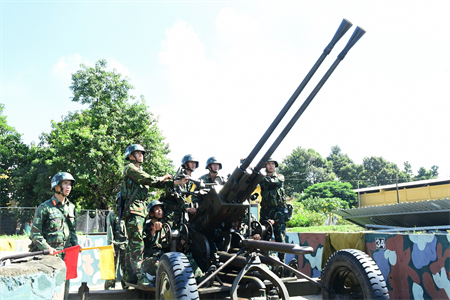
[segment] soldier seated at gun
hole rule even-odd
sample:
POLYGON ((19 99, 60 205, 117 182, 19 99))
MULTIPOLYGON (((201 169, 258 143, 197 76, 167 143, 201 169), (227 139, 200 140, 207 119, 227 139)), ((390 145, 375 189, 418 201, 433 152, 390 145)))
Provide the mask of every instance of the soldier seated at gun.
MULTIPOLYGON (((161 196, 159 200, 164 203, 164 208, 167 213, 166 216, 167 223, 172 227, 179 225, 181 223, 186 223, 185 212, 192 214, 196 214, 196 208, 191 206, 187 199, 189 192, 196 187, 193 182, 190 180, 173 188, 168 188, 161 196)), ((191 174, 198 166, 198 161, 194 159, 191 154, 188 154, 183 157, 181 166, 175 176, 174 180, 178 180, 189 179, 191 174)))
MULTIPOLYGON (((249 216, 248 212, 247 212, 244 217, 239 227, 239 232, 244 238, 248 239, 248 238, 256 240, 261 240, 261 236, 258 234, 253 234, 249 237, 250 232, 249 227, 249 220, 248 216, 249 216)), ((257 219, 251 212, 250 214, 251 218, 251 222, 256 221, 257 221, 257 219)))
MULTIPOLYGON (((165 235, 163 227, 163 223, 165 222, 163 204, 163 203, 157 200, 149 203, 148 208, 148 218, 149 218, 144 227, 144 241, 145 245, 143 267, 144 272, 153 277, 150 281, 153 281, 158 268, 161 256, 166 252, 170 251, 169 245, 164 247, 160 237, 165 235)), ((190 253, 187 253, 186 256, 190 262, 191 267, 193 271, 196 282, 199 283, 211 273, 215 270, 215 267, 211 268, 206 274, 200 269, 190 253)), ((182 245, 188 241, 181 241, 182 245)))
MULTIPOLYGON (((130 269, 130 266, 125 266, 126 260, 125 261, 127 242, 127 236, 125 224, 124 220, 119 220, 118 214, 118 210, 120 195, 120 191, 116 198, 116 203, 114 207, 114 210, 109 212, 107 216, 107 241, 108 245, 114 245, 114 260, 115 268, 117 271, 119 264, 121 268, 122 274, 126 277, 125 273, 130 269)), ((116 279, 109 280, 105 280, 104 289, 109 290, 115 287, 116 279)), ((124 277, 121 280, 121 285, 123 289, 128 289, 128 287, 125 283, 124 277)))

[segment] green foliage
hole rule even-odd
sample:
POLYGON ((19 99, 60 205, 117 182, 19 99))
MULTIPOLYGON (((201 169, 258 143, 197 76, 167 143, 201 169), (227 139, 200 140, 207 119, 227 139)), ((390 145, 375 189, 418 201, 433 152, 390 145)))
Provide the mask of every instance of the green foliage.
POLYGON ((326 217, 324 214, 309 210, 304 208, 303 203, 299 202, 294 202, 296 203, 292 203, 294 209, 293 212, 293 217, 286 224, 287 227, 297 227, 318 226, 325 224, 326 217))
MULTIPOLYGON (((304 194, 301 198, 301 200, 312 199, 311 201, 315 201, 320 198, 325 199, 329 202, 331 206, 336 205, 337 209, 341 205, 339 199, 345 202, 344 206, 348 206, 352 207, 357 204, 357 194, 353 191, 350 183, 346 183, 335 181, 331 181, 329 182, 317 183, 307 188, 304 192, 304 194)), ((305 207, 307 205, 304 203, 305 207)))
POLYGON ((363 178, 368 182, 368 186, 378 186, 396 183, 396 175, 398 178, 398 182, 407 182, 407 177, 405 173, 400 171, 398 167, 395 163, 388 162, 382 157, 371 157, 367 157, 363 159, 363 167, 364 165, 363 178))
POLYGON ((438 166, 434 165, 433 165, 430 170, 427 171, 424 167, 421 167, 418 171, 417 177, 416 175, 414 178, 414 180, 425 180, 437 178, 438 174, 438 166))
POLYGON ((291 196, 294 193, 299 193, 306 189, 309 186, 319 182, 331 181, 335 179, 336 175, 332 172, 332 162, 329 162, 321 157, 320 154, 311 149, 306 150, 298 146, 289 156, 285 158, 280 166, 280 173, 285 176, 285 188, 287 195, 291 196))
POLYGON ((21 206, 33 206, 43 201, 43 195, 50 194, 50 178, 58 172, 63 171, 71 173, 77 181, 70 198, 77 206, 86 209, 106 209, 112 206, 121 184, 125 150, 128 145, 135 143, 141 144, 147 151, 144 162, 143 167, 149 174, 160 176, 167 172, 173 171, 173 167, 167 156, 169 149, 157 125, 157 120, 148 109, 143 97, 137 102, 130 93, 132 86, 128 83, 128 78, 124 78, 114 70, 112 72, 106 71, 107 64, 105 60, 99 60, 94 68, 81 65, 81 69, 72 75, 72 82, 71 89, 74 95, 72 101, 90 106, 86 110, 71 112, 59 122, 52 121, 52 129, 50 133, 42 133, 39 145, 30 150, 31 154, 27 161, 27 168, 21 170, 22 174, 26 179, 21 187, 25 190, 21 202, 21 206))
POLYGON ((3 114, 4 106, 5 105, 0 103, 0 206, 6 207, 11 205, 11 199, 15 199, 14 191, 17 183, 13 174, 14 170, 23 164, 23 160, 27 156, 28 148, 21 140, 21 135, 12 127, 7 124, 7 117, 3 114))
POLYGON ((313 198, 307 198, 301 201, 301 202, 306 210, 310 210, 312 211, 324 213, 326 214, 332 211, 340 209, 348 209, 349 207, 348 202, 340 199, 338 198, 321 198, 315 197, 313 198))

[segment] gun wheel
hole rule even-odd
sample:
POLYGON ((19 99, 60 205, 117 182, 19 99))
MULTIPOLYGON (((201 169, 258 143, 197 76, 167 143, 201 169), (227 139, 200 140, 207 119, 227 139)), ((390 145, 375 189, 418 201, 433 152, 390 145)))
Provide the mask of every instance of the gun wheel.
POLYGON ((157 272, 156 283, 156 299, 166 300, 173 299, 190 300, 199 299, 199 295, 197 290, 197 286, 191 266, 189 261, 183 253, 177 252, 170 252, 164 254, 161 258, 157 272))
POLYGON ((390 299, 387 287, 382 274, 375 262, 365 253, 359 250, 353 249, 345 249, 336 252, 329 258, 322 274, 322 281, 324 285, 329 291, 323 289, 322 294, 323 299, 365 299, 370 300, 381 299, 390 299))

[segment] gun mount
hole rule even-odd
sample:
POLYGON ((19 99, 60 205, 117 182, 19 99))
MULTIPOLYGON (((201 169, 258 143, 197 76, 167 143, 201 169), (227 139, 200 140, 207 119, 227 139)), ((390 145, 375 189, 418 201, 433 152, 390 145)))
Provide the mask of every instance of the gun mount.
MULTIPOLYGON (((319 282, 303 274, 291 266, 269 255, 271 251, 300 255, 312 253, 314 248, 290 244, 286 244, 268 241, 271 237, 273 229, 270 223, 251 222, 249 216, 249 230, 259 234, 265 240, 261 241, 244 238, 237 230, 249 208, 251 196, 264 176, 260 171, 339 64, 348 52, 366 32, 358 26, 346 46, 326 73, 255 167, 248 168, 254 159, 287 112, 335 45, 353 24, 344 19, 332 39, 307 75, 248 156, 235 170, 221 189, 213 185, 206 188, 200 185, 201 189, 195 193, 201 198, 196 215, 191 215, 186 227, 174 228, 166 227, 167 232, 164 236, 172 251, 163 255, 156 277, 156 298, 174 298, 193 299, 204 293, 229 291, 231 299, 237 299, 240 282, 245 282, 246 290, 250 290, 251 296, 266 300, 266 291, 270 284, 282 299, 289 299, 289 292, 286 286, 288 282, 278 270, 287 270, 289 274, 296 274, 320 289, 327 295, 337 299, 374 298, 376 291, 370 285, 369 274, 354 274, 352 269, 340 266, 336 269, 327 282, 319 282), (189 273, 189 263, 182 268, 188 271, 178 274, 167 265, 171 262, 180 266, 187 260, 183 253, 173 251, 190 252, 200 268, 207 273, 207 277, 196 285, 189 273), (185 286, 180 286, 180 280, 170 280, 176 276, 185 276, 187 280, 185 286), (176 243, 180 240, 189 240, 186 248, 176 243), (345 285, 351 280, 354 285, 348 292, 345 285), (205 287, 213 280, 214 286, 205 287), (196 290, 192 290, 192 285, 196 286, 196 290), (185 294, 177 294, 181 291, 185 294)), ((389 299, 388 293, 378 299, 389 299)), ((297 279, 290 278, 291 282, 298 283, 297 279)), ((351 252, 355 257, 361 253, 351 252)), ((357 270, 365 268, 354 265, 357 270)), ((360 259, 356 264, 362 264, 360 259)), ((350 260, 346 252, 345 256, 350 260)))

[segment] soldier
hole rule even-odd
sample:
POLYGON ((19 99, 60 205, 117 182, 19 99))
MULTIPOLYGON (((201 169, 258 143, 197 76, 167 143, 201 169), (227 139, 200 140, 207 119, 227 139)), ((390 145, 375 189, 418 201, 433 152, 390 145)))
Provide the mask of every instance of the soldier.
MULTIPOLYGON (((164 204, 164 209, 166 213, 165 219, 171 227, 177 226, 181 222, 186 222, 182 218, 185 212, 185 211, 191 214, 196 214, 196 208, 192 207, 189 202, 190 197, 182 193, 186 192, 190 192, 195 189, 195 185, 192 181, 188 181, 188 182, 184 184, 178 185, 175 189, 169 188, 163 193, 160 199, 164 204)), ((181 164, 182 172, 179 177, 174 179, 178 179, 186 177, 189 178, 194 170, 198 168, 199 162, 190 154, 186 154, 182 159, 181 164)))
MULTIPOLYGON (((260 217, 261 221, 268 220, 273 226, 275 241, 285 243, 286 227, 286 218, 285 205, 286 199, 284 189, 284 176, 276 172, 275 171, 278 166, 278 162, 270 158, 269 158, 265 165, 266 169, 266 175, 260 183, 262 200, 261 203, 261 208, 260 217)), ((284 262, 285 253, 277 253, 280 260, 284 262)))
MULTIPOLYGON (((72 175, 66 172, 60 172, 53 177, 51 181, 51 188, 55 193, 51 198, 40 205, 36 211, 30 233, 31 243, 29 247, 31 252, 48 249, 51 255, 60 250, 70 247, 78 245, 78 239, 76 234, 75 205, 70 202, 67 198, 75 184, 75 180, 72 175)), ((66 280, 64 299, 68 299, 70 284, 70 280, 66 280)), ((57 255, 64 259, 64 252, 57 255)))
POLYGON ((203 180, 203 182, 208 183, 218 183, 219 185, 223 185, 227 182, 223 176, 218 175, 218 171, 222 169, 222 165, 219 160, 217 160, 215 156, 211 156, 213 157, 208 158, 205 169, 209 170, 209 173, 204 175, 199 178, 199 180, 203 180))
POLYGON ((149 187, 158 188, 163 188, 174 187, 174 185, 185 184, 188 180, 188 178, 172 181, 170 175, 166 174, 162 177, 154 177, 143 171, 139 164, 143 163, 145 150, 141 145, 135 144, 128 146, 125 152, 125 159, 131 162, 124 168, 122 187, 123 214, 125 221, 128 238, 127 255, 127 259, 131 264, 133 270, 127 270, 125 281, 144 286, 148 286, 150 283, 148 279, 142 271, 143 252, 144 248, 143 235, 143 228, 147 210, 149 187), (134 273, 136 277, 132 276, 134 273))
MULTIPOLYGON (((164 216, 163 203, 157 200, 149 203, 148 208, 150 220, 146 224, 144 229, 145 237, 145 246, 143 268, 144 272, 154 277, 156 275, 160 259, 164 252, 170 249, 164 249, 160 242, 163 218, 164 216)), ((190 262, 191 267, 193 271, 196 282, 199 283, 216 269, 215 266, 210 268, 206 274, 201 271, 191 254, 187 254, 186 256, 190 262)), ((188 241, 182 241, 183 244, 188 241)))
MULTIPOLYGON (((110 211, 107 217, 107 239, 108 245, 114 245, 114 262, 117 270, 119 264, 122 271, 122 275, 125 276, 126 271, 125 264, 126 247, 127 243, 127 237, 125 224, 124 220, 120 220, 119 224, 118 209, 118 204, 120 197, 120 192, 116 198, 116 203, 113 211, 110 211)), ((115 287, 116 279, 111 280, 106 280, 104 287, 106 291, 115 287)), ((121 284, 123 289, 128 289, 123 278, 122 277, 121 284)))

